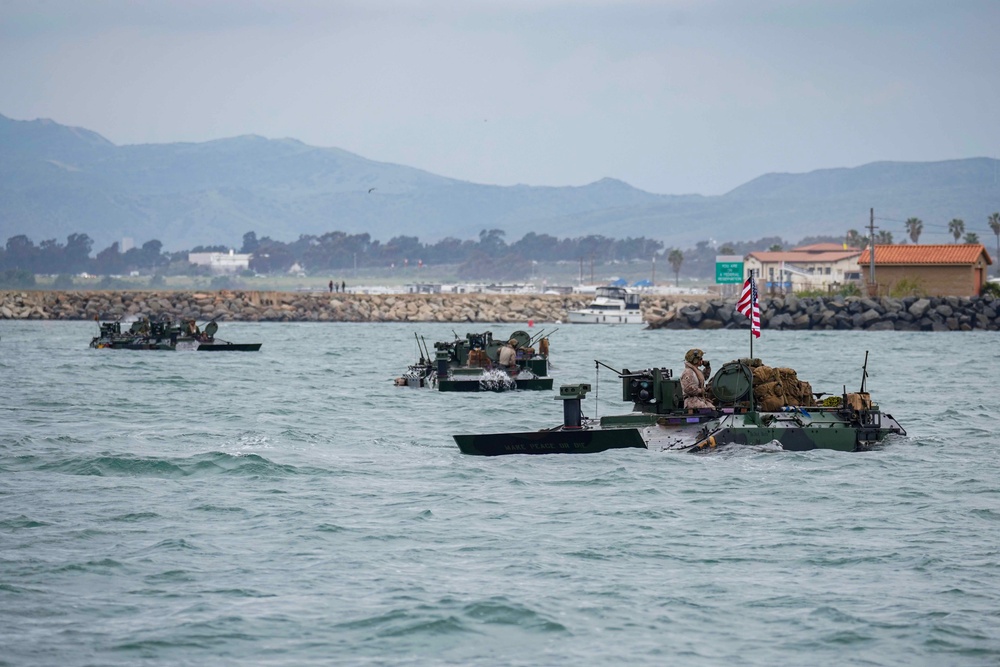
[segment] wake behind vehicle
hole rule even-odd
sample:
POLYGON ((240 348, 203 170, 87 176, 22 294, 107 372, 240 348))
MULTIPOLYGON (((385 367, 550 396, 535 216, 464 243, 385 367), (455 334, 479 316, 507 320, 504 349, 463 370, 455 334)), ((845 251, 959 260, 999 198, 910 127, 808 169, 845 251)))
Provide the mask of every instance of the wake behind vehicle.
POLYGON ((553 379, 549 376, 549 343, 544 331, 533 337, 524 331, 516 331, 507 339, 494 339, 491 331, 480 333, 467 333, 464 339, 455 334, 455 340, 434 343, 433 359, 425 343, 417 336, 420 357, 417 363, 410 365, 405 373, 394 381, 397 386, 436 388, 444 392, 504 391, 517 389, 532 390, 548 390, 553 388, 553 379), (505 353, 504 346, 511 348, 505 353))
POLYGON ((215 338, 219 325, 214 321, 208 322, 203 332, 193 320, 189 319, 177 324, 166 321, 152 322, 146 318, 132 323, 128 330, 123 330, 120 321, 99 323, 99 334, 90 341, 90 348, 105 349, 196 351, 258 351, 262 343, 234 343, 215 338))
MULTIPOLYGON (((725 364, 712 379, 711 389, 716 401, 713 408, 684 409, 680 381, 667 368, 652 368, 636 372, 615 370, 621 380, 622 401, 634 404, 631 413, 590 419, 582 415, 581 402, 592 387, 588 384, 562 385, 557 399, 563 401, 563 424, 541 431, 458 435, 453 436, 462 453, 488 456, 515 454, 592 453, 628 447, 695 452, 705 451, 728 445, 779 445, 783 450, 800 451, 820 448, 847 451, 869 450, 890 435, 906 435, 905 431, 890 414, 884 413, 865 390, 868 354, 860 391, 848 393, 845 386, 840 396, 829 396, 818 405, 814 399, 801 400, 777 402, 774 390, 784 395, 781 379, 760 382, 767 377, 781 377, 780 369, 769 369, 757 360, 743 359, 725 364), (769 410, 760 409, 765 402, 769 410)), ((793 380, 785 373, 787 385, 793 380)), ((809 383, 800 383, 810 392, 809 383)))

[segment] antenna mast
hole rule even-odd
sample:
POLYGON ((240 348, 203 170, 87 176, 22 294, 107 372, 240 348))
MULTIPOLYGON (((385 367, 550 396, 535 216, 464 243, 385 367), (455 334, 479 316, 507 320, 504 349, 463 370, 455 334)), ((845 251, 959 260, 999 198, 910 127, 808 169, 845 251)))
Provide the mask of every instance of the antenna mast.
POLYGON ((866 351, 865 360, 864 359, 862 378, 861 384, 860 393, 865 393, 866 389, 866 380, 868 376, 867 369, 867 364, 869 353, 869 351, 866 351))
POLYGON ((870 212, 870 267, 869 292, 869 296, 875 296, 872 292, 876 289, 875 276, 875 236, 874 213, 874 209, 871 207, 870 212))

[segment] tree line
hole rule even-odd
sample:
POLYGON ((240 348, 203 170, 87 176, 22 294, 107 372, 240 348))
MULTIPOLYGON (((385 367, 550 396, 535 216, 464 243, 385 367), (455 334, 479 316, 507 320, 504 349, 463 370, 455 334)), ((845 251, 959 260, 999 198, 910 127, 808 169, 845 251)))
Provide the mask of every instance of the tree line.
MULTIPOLYGON (((546 234, 530 233, 508 245, 503 229, 481 230, 477 239, 463 240, 446 238, 434 243, 422 243, 417 236, 397 236, 383 243, 366 233, 354 234, 336 231, 318 235, 301 235, 296 241, 284 242, 265 236, 259 239, 254 231, 244 234, 239 253, 251 254, 250 270, 261 275, 287 272, 296 265, 308 273, 325 274, 356 268, 402 268, 426 265, 457 265, 458 276, 463 279, 521 279, 531 274, 533 263, 560 261, 603 264, 614 261, 657 261, 678 266, 687 259, 688 266, 701 264, 698 257, 711 255, 714 263, 715 247, 703 241, 686 254, 677 248, 667 248, 662 241, 643 237, 618 239, 595 235, 572 238, 559 238, 546 234)), ((64 274, 120 275, 136 271, 145 274, 171 274, 196 273, 200 270, 187 262, 189 252, 228 252, 230 248, 222 245, 200 246, 178 252, 165 252, 160 240, 151 240, 122 252, 117 242, 93 255, 94 241, 85 234, 71 234, 63 244, 52 238, 37 245, 25 235, 11 236, 0 250, 0 270, 59 275, 64 274)), ((759 249, 775 238, 744 244, 732 244, 732 252, 759 249)))
MULTIPOLYGON (((596 235, 560 239, 548 234, 529 233, 513 243, 507 243, 503 229, 483 229, 476 239, 445 238, 434 243, 422 243, 417 236, 397 236, 384 243, 368 235, 334 231, 319 235, 302 235, 295 241, 285 242, 251 232, 244 233, 239 253, 251 254, 250 271, 259 274, 285 273, 296 266, 311 274, 329 274, 357 268, 395 269, 428 265, 457 265, 457 277, 463 280, 522 280, 531 275, 534 262, 581 262, 581 266, 620 261, 647 261, 665 267, 678 279, 683 266, 684 274, 697 279, 714 276, 715 255, 742 255, 761 250, 780 250, 788 246, 780 237, 766 237, 751 241, 715 244, 705 240, 686 250, 667 246, 661 241, 644 237, 617 239, 596 235)), ((74 232, 62 244, 55 239, 44 240, 36 246, 26 235, 11 236, 0 250, 0 271, 61 275, 86 273, 105 276, 126 274, 135 271, 144 274, 195 274, 208 270, 187 263, 189 252, 229 252, 229 246, 197 246, 189 250, 165 252, 161 241, 153 239, 123 252, 116 242, 92 256, 94 243, 88 235, 74 232)), ((800 245, 825 242, 845 243, 850 247, 862 248, 868 244, 869 238, 852 229, 843 236, 817 236, 801 239, 800 245)), ((955 218, 947 225, 956 242, 979 243, 978 234, 966 231, 964 221, 955 218)), ((909 240, 917 244, 925 225, 918 217, 904 221, 909 240)), ((987 221, 997 240, 1000 255, 1000 213, 993 213, 987 221)), ((882 229, 874 236, 877 244, 892 244, 892 232, 882 229)))
POLYGON ((528 233, 516 242, 508 244, 503 229, 481 230, 476 240, 449 237, 434 243, 421 243, 417 236, 397 236, 384 243, 374 239, 367 233, 352 234, 336 231, 317 236, 303 235, 293 242, 286 243, 266 236, 258 239, 254 232, 245 233, 240 253, 252 253, 250 268, 258 273, 273 273, 285 271, 297 264, 306 271, 320 273, 356 268, 397 268, 426 265, 459 265, 458 274, 462 279, 506 279, 530 274, 533 262, 575 261, 582 258, 599 262, 639 259, 649 260, 665 252, 663 242, 645 237, 614 239, 598 235, 562 239, 546 234, 528 233))
MULTIPOLYGON (((954 238, 955 243, 976 244, 981 243, 978 233, 973 231, 967 231, 965 221, 955 217, 947 223, 948 233, 954 238)), ((925 227, 924 223, 920 218, 910 217, 903 223, 906 234, 912 243, 918 244, 925 227)), ((870 236, 860 234, 856 229, 849 229, 845 237, 845 242, 852 247, 864 247, 868 245, 870 236)), ((994 212, 988 216, 988 225, 997 238, 998 248, 1000 248, 1000 212, 994 212)), ((880 230, 874 236, 875 244, 890 245, 894 243, 892 231, 880 230)))

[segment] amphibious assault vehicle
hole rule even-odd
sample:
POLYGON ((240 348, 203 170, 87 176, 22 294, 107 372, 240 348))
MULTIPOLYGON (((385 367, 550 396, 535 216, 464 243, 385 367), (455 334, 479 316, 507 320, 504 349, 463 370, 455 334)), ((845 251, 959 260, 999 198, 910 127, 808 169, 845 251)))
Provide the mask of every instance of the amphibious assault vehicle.
POLYGON ((409 366, 406 372, 394 381, 397 386, 418 387, 435 387, 440 391, 449 392, 504 391, 517 389, 534 390, 548 390, 553 388, 553 379, 548 376, 549 341, 544 331, 533 336, 519 329, 508 338, 494 340, 492 332, 469 333, 462 339, 455 333, 455 341, 435 342, 433 359, 425 341, 416 335, 420 358, 418 362, 409 366), (509 342, 515 350, 515 365, 512 369, 500 366, 501 348, 509 342))
POLYGON ((455 435, 454 439, 463 453, 490 456, 510 454, 592 453, 610 449, 635 447, 662 450, 701 452, 727 445, 766 445, 775 443, 785 450, 799 451, 819 448, 852 451, 870 449, 890 435, 906 435, 905 431, 891 415, 883 412, 866 391, 867 352, 860 391, 848 392, 845 385, 840 395, 815 394, 807 401, 810 405, 771 405, 769 410, 760 410, 760 402, 768 402, 754 387, 755 378, 762 384, 759 360, 744 359, 725 364, 711 380, 711 391, 715 399, 714 408, 684 409, 680 380, 667 368, 653 368, 635 372, 626 369, 618 371, 600 362, 594 362, 615 371, 620 379, 623 402, 634 404, 631 413, 594 419, 583 417, 580 404, 592 387, 588 384, 562 385, 557 399, 563 402, 563 424, 539 431, 465 435, 455 435))
POLYGON ((214 321, 209 322, 203 331, 197 326, 194 320, 186 320, 179 324, 175 324, 168 321, 151 321, 146 318, 132 323, 129 329, 123 331, 120 321, 99 323, 99 335, 91 340, 90 347, 98 349, 164 350, 231 351, 258 351, 262 343, 234 343, 215 338, 219 325, 214 321))

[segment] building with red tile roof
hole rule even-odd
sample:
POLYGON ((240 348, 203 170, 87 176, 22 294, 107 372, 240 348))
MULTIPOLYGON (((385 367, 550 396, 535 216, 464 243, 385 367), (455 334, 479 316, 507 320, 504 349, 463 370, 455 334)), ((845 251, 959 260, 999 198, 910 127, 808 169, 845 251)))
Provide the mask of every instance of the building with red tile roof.
POLYGON ((834 252, 846 250, 858 250, 855 248, 849 248, 846 243, 842 244, 838 243, 818 243, 795 247, 795 252, 834 252))
POLYGON ((777 291, 792 292, 807 290, 828 290, 839 285, 859 282, 862 278, 857 262, 861 250, 832 243, 822 243, 798 247, 787 251, 755 251, 744 257, 744 268, 748 275, 751 270, 755 272, 761 290, 771 292, 777 291))
MULTIPOLYGON (((918 245, 875 245, 875 281, 876 291, 881 294, 889 294, 901 288, 908 288, 912 293, 929 296, 976 296, 980 294, 987 279, 987 267, 993 263, 983 244, 956 244, 918 245)), ((865 249, 857 259, 866 285, 870 282, 871 256, 870 249, 865 249)))

